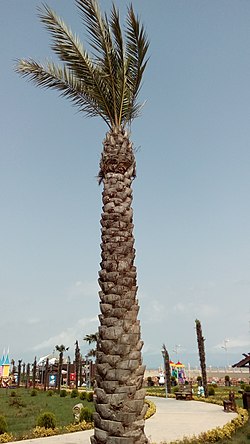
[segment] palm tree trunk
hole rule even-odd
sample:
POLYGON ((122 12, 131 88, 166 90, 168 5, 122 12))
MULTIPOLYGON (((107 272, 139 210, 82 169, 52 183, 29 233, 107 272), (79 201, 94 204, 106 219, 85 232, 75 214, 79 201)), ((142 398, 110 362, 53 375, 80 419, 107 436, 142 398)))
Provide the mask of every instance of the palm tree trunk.
POLYGON ((48 384, 48 380, 49 364, 49 360, 47 357, 45 367, 44 382, 44 391, 46 391, 48 384))
POLYGON ((26 373, 26 378, 25 387, 28 388, 29 388, 30 376, 30 363, 27 364, 26 373))
POLYGON ((103 194, 103 211, 101 220, 102 230, 102 258, 99 284, 102 289, 99 293, 101 314, 97 348, 96 371, 96 412, 94 416, 95 431, 91 440, 92 444, 143 444, 148 442, 144 432, 144 416, 147 408, 144 403, 145 393, 142 385, 145 368, 142 364, 141 351, 143 344, 141 340, 140 325, 137 315, 139 308, 136 296, 137 290, 134 241, 133 232, 133 212, 131 207, 132 195, 131 183, 135 175, 135 159, 131 144, 125 131, 120 128, 116 128, 107 134, 101 159, 99 176, 104 185, 103 194))
POLYGON ((59 394, 61 389, 62 372, 63 357, 63 353, 62 350, 59 354, 59 362, 58 366, 57 383, 57 388, 59 394))
POLYGON ((32 386, 34 390, 36 386, 36 380, 37 366, 37 362, 36 357, 35 357, 33 365, 32 376, 32 386))
POLYGON ((21 383, 21 366, 22 360, 18 360, 18 377, 17 386, 20 387, 21 383))
POLYGON ((75 348, 75 386, 76 390, 78 390, 79 372, 79 368, 80 350, 79 345, 77 340, 76 339, 75 348))
POLYGON ((205 350, 204 343, 205 340, 202 334, 202 330, 200 321, 196 318, 196 329, 198 346, 200 361, 201 370, 202 376, 202 382, 204 390, 204 393, 205 397, 208 397, 207 375, 206 368, 205 350))
POLYGON ((166 379, 167 391, 170 395, 171 392, 171 375, 170 362, 168 350, 166 348, 165 344, 163 344, 163 351, 164 359, 165 375, 166 379))

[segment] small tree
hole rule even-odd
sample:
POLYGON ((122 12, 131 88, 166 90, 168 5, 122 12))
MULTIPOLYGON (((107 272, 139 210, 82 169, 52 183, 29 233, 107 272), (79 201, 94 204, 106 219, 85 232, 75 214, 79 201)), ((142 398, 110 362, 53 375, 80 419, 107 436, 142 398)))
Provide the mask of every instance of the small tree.
POLYGON ((27 388, 29 387, 30 373, 30 363, 28 363, 26 369, 26 378, 25 387, 27 388))
POLYGON ((22 360, 20 360, 22 359, 18 360, 18 379, 17 384, 18 388, 20 386, 21 378, 21 366, 22 360))
POLYGON ((75 345, 75 388, 78 389, 79 372, 80 354, 80 350, 78 342, 78 340, 76 340, 75 345))
POLYGON ((59 353, 59 360, 58 369, 56 385, 58 390, 58 392, 60 392, 61 384, 62 374, 63 356, 64 352, 68 350, 70 348, 68 347, 66 348, 62 343, 59 347, 59 345, 56 345, 56 349, 59 353))
POLYGON ((195 322, 196 324, 196 329, 198 346, 200 362, 202 377, 202 384, 204 389, 204 393, 205 397, 208 397, 208 390, 207 379, 206 366, 205 351, 204 342, 205 340, 202 334, 202 330, 200 321, 197 318, 195 322))
POLYGON ((169 393, 171 393, 171 374, 170 363, 169 354, 166 348, 165 344, 163 344, 163 355, 164 359, 165 375, 166 379, 167 391, 169 393))
POLYGON ((49 365, 49 360, 47 357, 45 367, 44 383, 44 391, 46 391, 48 385, 48 381, 49 365))
POLYGON ((37 366, 37 362, 36 357, 35 357, 33 365, 32 376, 32 386, 34 390, 36 386, 36 380, 37 366))

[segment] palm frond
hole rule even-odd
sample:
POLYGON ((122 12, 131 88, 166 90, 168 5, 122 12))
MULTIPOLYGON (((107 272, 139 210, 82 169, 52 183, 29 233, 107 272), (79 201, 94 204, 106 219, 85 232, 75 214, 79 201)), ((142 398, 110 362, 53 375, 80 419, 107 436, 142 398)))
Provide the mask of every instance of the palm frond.
POLYGON ((116 89, 116 82, 117 64, 116 53, 114 49, 108 21, 106 16, 102 16, 99 6, 96 0, 76 0, 76 3, 81 13, 83 22, 88 32, 90 45, 94 50, 94 55, 103 75, 109 84, 110 90, 110 107, 112 108, 113 122, 116 126, 118 123, 117 112, 116 89))
POLYGON ((15 70, 23 77, 27 77, 36 84, 36 86, 55 89, 60 91, 60 95, 68 98, 83 112, 90 117, 97 116, 101 116, 110 127, 109 121, 106 119, 103 108, 102 110, 99 102, 94 100, 85 84, 80 80, 69 70, 65 67, 56 66, 53 62, 47 62, 46 66, 40 64, 31 59, 27 60, 19 60, 15 70))
POLYGON ((68 98, 83 112, 88 116, 101 116, 109 127, 125 125, 139 115, 141 107, 137 100, 143 75, 147 62, 146 55, 149 45, 144 28, 134 13, 132 5, 128 8, 127 17, 124 34, 121 28, 119 14, 117 9, 113 4, 109 18, 106 14, 102 15, 97 0, 75 0, 88 34, 90 47, 93 51, 88 53, 78 38, 64 22, 49 6, 45 5, 39 9, 39 16, 52 38, 52 48, 62 63, 62 67, 50 61, 43 65, 38 63, 31 59, 27 60, 19 60, 16 69, 21 76, 29 78, 38 86, 58 90, 62 96, 68 98))
POLYGON ((132 3, 128 9, 127 23, 126 30, 127 43, 126 48, 126 56, 128 60, 128 79, 129 83, 134 99, 135 100, 139 92, 143 74, 148 61, 148 59, 145 60, 146 54, 149 46, 149 42, 146 36, 146 32, 144 26, 140 24, 139 18, 135 16, 132 5, 132 3))
POLYGON ((102 108, 109 120, 112 121, 112 115, 110 111, 109 85, 105 85, 106 81, 105 77, 100 76, 100 70, 95 67, 94 63, 84 49, 78 37, 72 33, 63 20, 59 18, 55 12, 50 8, 44 4, 43 9, 39 8, 39 16, 42 22, 45 24, 46 28, 50 33, 53 39, 52 48, 59 57, 65 63, 68 68, 74 72, 76 77, 83 80, 84 83, 90 94, 92 90, 92 93, 94 101, 104 102, 102 108))
POLYGON ((119 126, 123 120, 125 91, 126 91, 126 78, 127 64, 125 56, 122 31, 120 24, 119 13, 114 4, 113 4, 110 16, 110 21, 109 21, 112 32, 114 48, 117 60, 116 69, 117 70, 116 75, 117 88, 116 89, 117 93, 118 117, 118 122, 119 126))

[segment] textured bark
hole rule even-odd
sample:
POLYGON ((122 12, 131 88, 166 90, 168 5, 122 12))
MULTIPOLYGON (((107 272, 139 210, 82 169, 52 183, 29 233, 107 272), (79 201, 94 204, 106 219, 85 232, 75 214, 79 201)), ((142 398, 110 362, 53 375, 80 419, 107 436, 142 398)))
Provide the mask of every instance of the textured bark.
POLYGON ((171 374, 170 363, 169 354, 166 348, 165 344, 163 344, 163 349, 164 361, 165 373, 167 388, 167 392, 170 393, 171 393, 171 374))
POLYGON ((26 369, 26 376, 25 387, 27 388, 29 387, 30 373, 30 363, 28 363, 26 369))
POLYGON ((32 386, 34 390, 36 386, 36 382, 37 366, 37 362, 36 357, 35 357, 33 365, 32 374, 32 386))
POLYGON ((144 432, 144 417, 146 409, 144 404, 145 392, 142 385, 145 368, 142 364, 141 351, 143 345, 140 332, 140 324, 137 318, 139 307, 136 297, 137 289, 133 230, 132 192, 131 185, 132 181, 135 176, 135 160, 132 145, 125 131, 120 128, 116 128, 107 134, 104 144, 104 148, 101 160, 99 177, 104 187, 102 196, 103 200, 103 211, 101 220, 102 234, 101 254, 102 258, 101 269, 99 273, 100 297, 100 323, 97 347, 96 366, 96 412, 93 417, 95 426, 94 435, 91 439, 92 444, 143 444, 148 442, 144 432))
POLYGON ((18 378, 17 385, 19 388, 21 381, 21 366, 22 360, 18 360, 18 378))
POLYGON ((196 322, 196 329, 198 346, 200 362, 202 377, 202 382, 204 390, 205 397, 208 397, 207 375, 206 368, 205 350, 204 343, 205 340, 202 334, 202 330, 200 321, 196 319, 195 324, 196 322))
POLYGON ((78 342, 78 340, 76 340, 75 347, 75 388, 78 389, 79 373, 79 368, 80 354, 80 350, 78 342))
POLYGON ((46 361, 45 367, 44 382, 44 390, 45 392, 48 386, 48 381, 49 365, 49 358, 47 358, 46 361))

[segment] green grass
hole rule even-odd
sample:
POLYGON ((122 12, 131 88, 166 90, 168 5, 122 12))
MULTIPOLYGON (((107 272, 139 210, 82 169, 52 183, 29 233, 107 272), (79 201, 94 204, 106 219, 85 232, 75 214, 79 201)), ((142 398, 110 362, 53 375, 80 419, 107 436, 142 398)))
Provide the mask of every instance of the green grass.
POLYGON ((31 396, 32 390, 21 388, 13 390, 11 389, 6 390, 1 388, 0 392, 0 415, 3 415, 6 419, 8 427, 8 432, 13 434, 16 439, 21 439, 23 435, 36 426, 36 420, 40 413, 47 411, 54 413, 56 417, 56 425, 59 427, 74 423, 72 409, 76 404, 81 403, 93 411, 94 409, 93 403, 78 398, 71 398, 69 394, 65 397, 61 397, 56 392, 52 396, 48 396, 48 392, 37 391, 37 396, 31 396), (16 393, 16 397, 11 395, 12 391, 16 393))

